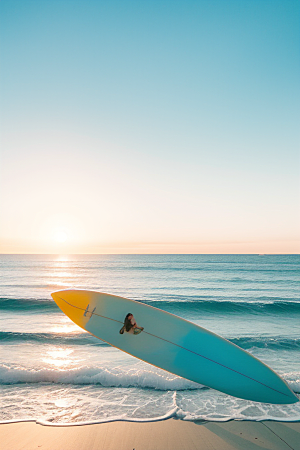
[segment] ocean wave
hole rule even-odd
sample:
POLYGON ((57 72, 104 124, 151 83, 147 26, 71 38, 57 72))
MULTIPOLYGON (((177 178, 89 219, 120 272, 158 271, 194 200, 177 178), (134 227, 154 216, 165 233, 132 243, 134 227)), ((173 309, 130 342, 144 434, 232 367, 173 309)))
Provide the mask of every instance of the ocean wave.
MULTIPOLYGON (((141 302, 154 307, 171 312, 177 313, 181 312, 184 316, 185 312, 199 313, 228 314, 236 313, 249 314, 300 314, 300 300, 295 302, 295 299, 283 299, 279 297, 263 296, 257 297, 250 301, 245 298, 245 300, 235 299, 230 300, 226 297, 218 296, 191 296, 178 295, 174 296, 168 296, 168 299, 146 300, 141 300, 141 302)), ((59 308, 52 299, 0 298, 0 310, 10 311, 16 313, 37 311, 43 313, 60 312, 59 308)))
MULTIPOLYGON (((145 369, 137 367, 132 367, 128 369, 119 366, 115 367, 98 367, 84 366, 77 368, 61 369, 40 368, 40 369, 24 367, 16 365, 0 364, 0 384, 5 385, 10 385, 28 383, 50 383, 66 385, 99 385, 103 387, 121 387, 125 388, 134 387, 144 389, 152 389, 166 391, 179 391, 203 389, 210 390, 210 388, 161 370, 157 368, 150 369, 145 369)), ((282 374, 282 376, 296 394, 300 392, 300 380, 299 373, 293 372, 282 374)))
POLYGON ((107 343, 87 333, 70 334, 66 333, 37 333, 15 332, 0 332, 0 341, 2 344, 11 343, 30 343, 30 342, 43 344, 64 345, 82 345, 105 346, 110 346, 107 343))
MULTIPOLYGON (((135 271, 139 272, 146 271, 150 271, 154 272, 157 271, 178 272, 176 271, 185 272, 192 272, 211 273, 212 269, 214 273, 222 272, 226 274, 235 273, 233 274, 247 273, 249 272, 254 273, 258 272, 259 274, 264 273, 278 273, 278 266, 275 264, 256 264, 258 263, 249 264, 223 263, 213 263, 213 262, 201 264, 192 264, 188 262, 168 263, 163 263, 145 264, 141 263, 137 265, 132 264, 119 266, 119 270, 135 271)), ((299 275, 299 268, 297 264, 281 264, 281 267, 289 274, 294 274, 299 275)), ((106 269, 111 270, 111 267, 95 266, 93 270, 102 270, 106 269)))
POLYGON ((200 389, 205 387, 198 384, 165 372, 158 369, 151 370, 137 369, 111 368, 110 369, 101 367, 96 368, 87 366, 71 369, 29 369, 25 367, 17 366, 11 366, 4 364, 0 364, 0 384, 5 385, 28 383, 48 383, 76 385, 100 385, 104 387, 133 387, 153 389, 165 391, 173 390, 200 389))
MULTIPOLYGON (((3 344, 16 344, 27 343, 57 345, 81 345, 100 346, 102 347, 110 345, 105 342, 87 333, 70 334, 66 333, 37 333, 15 332, 0 332, 0 342, 3 344)), ((257 348, 262 348, 274 350, 279 350, 300 351, 300 338, 284 338, 280 336, 271 336, 267 337, 263 336, 241 336, 237 338, 226 338, 231 342, 240 347, 246 350, 257 348)))
POLYGON ((0 298, 0 310, 6 310, 14 312, 30 311, 34 310, 38 310, 46 312, 58 311, 59 309, 56 304, 52 299, 46 299, 24 298, 0 298))
POLYGON ((194 300, 186 301, 182 300, 172 301, 143 301, 147 304, 170 312, 181 311, 200 313, 204 312, 208 313, 233 314, 231 313, 254 314, 259 314, 263 313, 272 314, 300 314, 300 302, 290 301, 281 301, 283 300, 265 296, 257 298, 255 301, 233 301, 223 300, 219 301, 213 300, 194 300))
POLYGON ((279 336, 270 337, 258 336, 254 336, 252 337, 241 337, 230 339, 228 340, 238 346, 246 350, 250 349, 259 348, 264 348, 274 350, 293 350, 300 351, 300 338, 283 338, 279 336))

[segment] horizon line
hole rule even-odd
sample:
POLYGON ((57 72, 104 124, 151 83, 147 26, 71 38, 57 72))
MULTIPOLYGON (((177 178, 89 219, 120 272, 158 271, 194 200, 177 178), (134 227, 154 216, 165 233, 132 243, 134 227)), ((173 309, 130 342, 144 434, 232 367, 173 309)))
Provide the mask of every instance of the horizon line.
POLYGON ((216 252, 206 253, 67 253, 69 252, 63 253, 64 252, 58 253, 43 253, 45 252, 37 253, 1 253, 0 251, 0 255, 41 255, 68 256, 87 255, 85 256, 94 255, 122 255, 126 256, 135 255, 147 255, 145 256, 154 255, 212 255, 249 255, 266 256, 270 256, 291 255, 300 256, 300 253, 285 253, 287 252, 279 253, 260 253, 256 252, 250 253, 247 252, 243 253, 220 253, 216 252))

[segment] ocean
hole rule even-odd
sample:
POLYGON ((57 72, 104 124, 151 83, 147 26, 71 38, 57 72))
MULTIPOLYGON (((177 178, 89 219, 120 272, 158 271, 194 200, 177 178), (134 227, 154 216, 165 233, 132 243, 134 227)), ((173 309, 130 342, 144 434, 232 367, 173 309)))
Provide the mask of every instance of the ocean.
POLYGON ((300 403, 289 405, 269 405, 238 399, 181 378, 154 367, 116 349, 88 334, 71 322, 59 309, 50 296, 51 292, 63 289, 89 289, 125 297, 151 305, 180 316, 222 336, 238 345, 260 359, 281 375, 297 394, 300 389, 300 255, 77 255, 64 256, 46 255, 0 255, 0 421, 33 420, 54 424, 91 423, 115 420, 147 421, 170 417, 188 421, 201 420, 225 421, 231 419, 300 421, 300 403))

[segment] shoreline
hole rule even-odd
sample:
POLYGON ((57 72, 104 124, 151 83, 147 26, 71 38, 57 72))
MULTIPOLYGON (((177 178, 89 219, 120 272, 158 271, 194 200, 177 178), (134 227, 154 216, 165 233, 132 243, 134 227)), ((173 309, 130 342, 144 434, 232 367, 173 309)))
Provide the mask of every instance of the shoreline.
POLYGON ((0 434, 1 450, 31 450, 35 449, 50 450, 140 450, 254 450, 262 449, 283 450, 287 449, 300 450, 300 422, 287 422, 263 421, 259 422, 230 420, 226 422, 190 422, 172 418, 154 422, 138 422, 118 421, 93 424, 58 426, 38 423, 35 421, 0 423, 0 434))
POLYGON ((31 418, 17 419, 11 419, 0 421, 0 425, 16 424, 23 423, 34 423, 38 425, 49 427, 75 427, 95 425, 100 425, 119 422, 142 424, 143 423, 153 423, 164 422, 171 419, 179 422, 203 424, 208 423, 217 423, 241 422, 266 423, 270 422, 275 423, 300 423, 300 418, 294 420, 289 418, 283 419, 282 418, 277 420, 273 418, 267 419, 269 418, 255 420, 251 418, 247 419, 232 418, 218 419, 202 419, 188 420, 182 419, 174 414, 167 414, 164 416, 150 419, 121 418, 121 417, 91 421, 65 422, 54 422, 51 420, 31 418))

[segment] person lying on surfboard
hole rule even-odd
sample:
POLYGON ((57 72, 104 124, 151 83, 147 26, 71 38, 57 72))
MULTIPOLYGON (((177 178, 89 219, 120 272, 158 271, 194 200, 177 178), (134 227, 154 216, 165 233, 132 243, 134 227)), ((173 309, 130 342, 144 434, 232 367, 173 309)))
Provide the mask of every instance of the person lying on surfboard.
POLYGON ((134 314, 128 313, 125 318, 123 327, 120 330, 120 334, 124 334, 124 331, 128 333, 136 335, 140 333, 145 329, 142 327, 137 326, 136 321, 133 315, 134 314))

